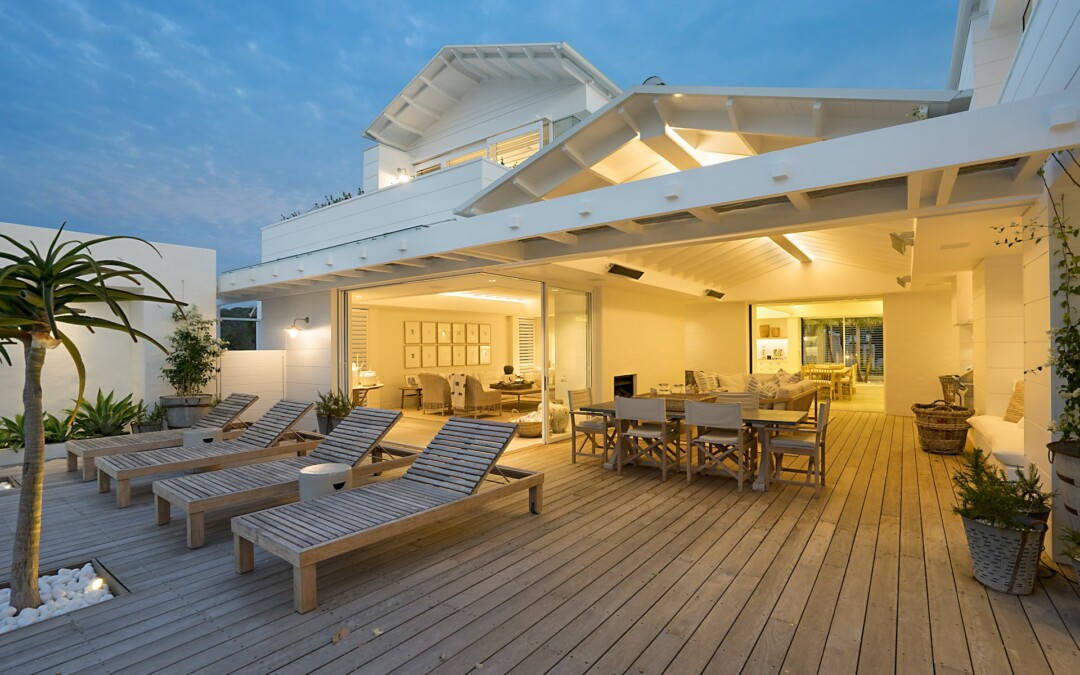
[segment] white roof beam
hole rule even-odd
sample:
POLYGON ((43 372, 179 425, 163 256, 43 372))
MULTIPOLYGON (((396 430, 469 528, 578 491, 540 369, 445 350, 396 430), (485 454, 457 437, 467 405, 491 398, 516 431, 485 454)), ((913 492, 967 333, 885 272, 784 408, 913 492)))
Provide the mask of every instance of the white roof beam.
POLYGON ((824 138, 825 115, 824 102, 819 99, 812 104, 813 137, 818 138, 824 138))
POLYGON ((445 253, 440 253, 432 256, 436 258, 448 260, 454 262, 464 262, 468 260, 468 257, 456 255, 445 253))
POLYGON ((482 70, 491 74, 500 79, 507 80, 512 79, 512 74, 509 74, 488 61, 487 56, 478 48, 473 48, 473 53, 477 58, 477 62, 473 67, 478 70, 482 70))
POLYGON ((415 99, 403 94, 400 97, 412 107, 434 120, 438 120, 441 116, 440 114, 422 104, 418 103, 415 99))
POLYGON ((384 116, 394 124, 404 129, 409 132, 419 136, 423 135, 424 132, 413 126, 400 120, 396 117, 388 113, 384 113, 384 116))
POLYGON ((472 257, 499 262, 519 262, 525 260, 525 254, 524 247, 520 241, 506 242, 498 244, 491 244, 478 247, 459 249, 459 252, 472 257))
POLYGON ((574 64, 567 59, 564 54, 555 47, 551 47, 551 52, 557 63, 573 78, 582 84, 591 84, 592 80, 574 64))
POLYGON ((543 194, 540 190, 521 178, 513 178, 513 184, 529 194, 536 199, 543 199, 543 194))
POLYGON ((935 205, 939 207, 945 206, 950 203, 958 174, 959 166, 947 167, 943 170, 935 200, 935 205))
POLYGON ((552 81, 557 81, 560 79, 557 74, 540 61, 542 60, 533 52, 532 48, 525 46, 523 50, 530 63, 541 73, 548 79, 552 81))
POLYGON ((398 260, 393 262, 393 264, 398 265, 417 268, 427 268, 431 266, 430 262, 420 259, 412 259, 408 260, 398 260))
POLYGON ((742 130, 741 115, 736 100, 733 96, 727 96, 724 102, 732 132, 736 134, 741 141, 755 154, 759 154, 756 147, 742 130))
POLYGON ((507 51, 502 47, 498 47, 497 52, 507 67, 509 69, 516 73, 521 77, 529 81, 533 81, 536 79, 534 75, 530 73, 519 65, 515 63, 507 51))
POLYGON ((922 202, 922 191, 924 174, 920 172, 907 175, 907 208, 911 210, 920 209, 922 202))
POLYGON ((804 264, 812 262, 812 259, 804 252, 792 241, 785 235, 773 235, 768 238, 799 262, 804 264))
POLYGON ((460 98, 453 95, 439 86, 433 81, 422 75, 417 78, 433 91, 437 93, 452 102, 458 102, 460 98))
POLYGON ((390 141, 381 135, 381 130, 380 132, 376 132, 370 129, 366 133, 380 143, 390 146, 395 146, 390 141))
POLYGON ((610 185, 618 183, 617 181, 596 170, 590 165, 567 144, 564 143, 561 147, 562 152, 583 170, 587 172, 610 185))
POLYGON ((812 208, 810 199, 807 193, 802 191, 798 191, 796 192, 792 192, 785 195, 792 204, 801 212, 805 213, 810 212, 812 208))
POLYGON ((479 74, 473 69, 463 62, 461 58, 456 51, 451 50, 451 53, 455 58, 451 60, 444 55, 440 53, 439 57, 442 62, 473 81, 479 83, 486 79, 486 76, 479 74))
POLYGON ((629 125, 637 130, 641 141, 655 153, 681 170, 698 168, 702 165, 695 156, 686 141, 672 130, 665 120, 659 109, 659 97, 653 97, 651 106, 642 110, 636 116, 623 107, 619 107, 619 113, 629 125))
POLYGON ((644 226, 629 220, 624 221, 618 221, 606 224, 610 227, 621 232, 629 234, 642 234, 644 231, 644 226))
POLYGON ((686 210, 700 220, 707 223, 714 224, 719 222, 722 216, 710 207, 694 207, 686 210))
POLYGON ((546 239, 568 245, 575 245, 579 243, 579 237, 573 233, 565 232, 551 232, 540 235, 540 236, 546 239))
POLYGON ((1049 157, 1050 153, 1046 152, 1041 152, 1025 156, 1020 159, 1014 170, 1013 179, 1018 182, 1023 181, 1034 176, 1043 165, 1049 157))

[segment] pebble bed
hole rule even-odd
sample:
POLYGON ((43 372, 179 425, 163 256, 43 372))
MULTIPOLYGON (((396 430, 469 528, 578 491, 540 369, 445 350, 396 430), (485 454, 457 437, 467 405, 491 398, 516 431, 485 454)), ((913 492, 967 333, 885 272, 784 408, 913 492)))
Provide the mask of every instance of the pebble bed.
POLYGON ((38 581, 39 590, 43 604, 36 608, 25 608, 19 613, 10 604, 10 588, 0 589, 0 634, 1 634, 113 598, 107 583, 98 576, 91 563, 87 563, 82 568, 74 569, 61 568, 57 574, 40 577, 38 581))

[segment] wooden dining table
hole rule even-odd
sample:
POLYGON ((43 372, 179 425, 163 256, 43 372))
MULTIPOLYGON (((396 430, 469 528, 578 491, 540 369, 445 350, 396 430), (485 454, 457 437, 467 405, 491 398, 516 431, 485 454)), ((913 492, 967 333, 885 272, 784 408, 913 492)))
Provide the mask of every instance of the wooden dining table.
MULTIPOLYGON (((771 470, 771 461, 766 451, 767 435, 766 429, 785 428, 793 428, 806 421, 809 412, 796 410, 742 409, 742 422, 755 429, 760 444, 759 451, 758 473, 753 484, 754 491, 766 491, 766 477, 771 470)), ((615 401, 604 402, 581 406, 582 411, 611 418, 615 417, 615 401)), ((615 453, 623 453, 623 433, 626 429, 625 424, 621 424, 616 420, 615 427, 617 434, 615 453)), ((684 420, 685 412, 681 410, 669 410, 667 414, 672 419, 684 420)), ((609 469, 614 467, 615 460, 604 467, 609 469)))

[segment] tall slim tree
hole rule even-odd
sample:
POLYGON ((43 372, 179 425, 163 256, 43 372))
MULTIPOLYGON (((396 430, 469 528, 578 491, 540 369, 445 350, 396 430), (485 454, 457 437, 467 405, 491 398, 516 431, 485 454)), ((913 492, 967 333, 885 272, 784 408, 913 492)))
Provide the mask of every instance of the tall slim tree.
POLYGON ((125 332, 136 342, 140 337, 164 350, 161 344, 131 324, 121 304, 131 302, 155 302, 182 306, 158 280, 137 266, 118 259, 97 260, 91 255, 90 248, 112 240, 131 239, 145 244, 158 253, 151 244, 135 237, 112 236, 83 241, 60 241, 63 224, 44 254, 33 243, 28 246, 4 234, 0 237, 0 264, 0 361, 12 366, 11 356, 5 346, 22 343, 26 374, 23 393, 25 433, 22 485, 12 556, 10 604, 18 610, 41 605, 37 584, 44 469, 44 439, 41 374, 47 351, 62 345, 73 360, 79 380, 75 411, 81 401, 85 385, 85 367, 78 349, 65 331, 72 326, 125 332), (146 295, 116 287, 117 282, 142 286, 144 281, 162 292, 164 296, 146 295), (103 308, 100 317, 87 312, 87 306, 103 308))

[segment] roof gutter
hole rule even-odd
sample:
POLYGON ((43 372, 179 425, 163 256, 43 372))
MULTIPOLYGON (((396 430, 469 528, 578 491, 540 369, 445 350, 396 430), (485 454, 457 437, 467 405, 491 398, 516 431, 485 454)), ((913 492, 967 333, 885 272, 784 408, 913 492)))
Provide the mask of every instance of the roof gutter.
POLYGON ((970 23, 975 4, 979 0, 961 0, 958 15, 950 66, 946 88, 953 90, 959 89, 959 83, 970 30, 970 23))

